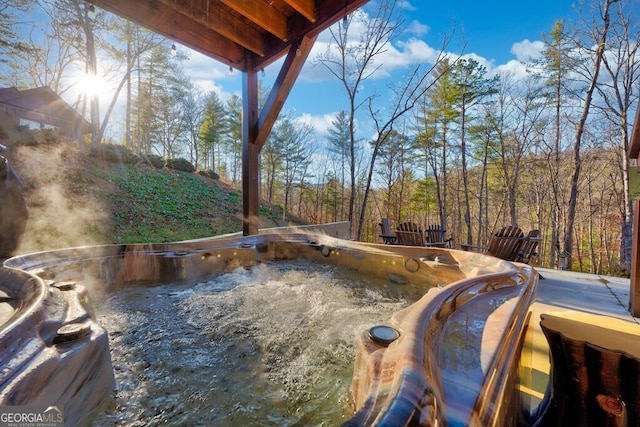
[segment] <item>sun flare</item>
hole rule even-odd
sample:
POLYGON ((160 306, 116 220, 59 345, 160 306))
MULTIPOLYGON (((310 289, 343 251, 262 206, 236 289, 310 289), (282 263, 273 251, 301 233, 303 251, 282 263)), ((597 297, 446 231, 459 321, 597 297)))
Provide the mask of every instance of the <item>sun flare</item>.
POLYGON ((87 73, 79 78, 78 86, 80 93, 83 93, 89 96, 96 96, 100 97, 108 92, 108 88, 104 80, 100 78, 100 76, 93 74, 87 73))

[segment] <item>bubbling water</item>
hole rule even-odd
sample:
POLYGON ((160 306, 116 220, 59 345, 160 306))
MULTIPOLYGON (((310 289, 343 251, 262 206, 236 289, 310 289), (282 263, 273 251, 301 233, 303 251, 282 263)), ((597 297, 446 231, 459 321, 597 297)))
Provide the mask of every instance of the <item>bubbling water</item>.
POLYGON ((263 264, 221 275, 210 281, 193 284, 164 284, 151 287, 139 285, 120 290, 98 307, 98 320, 109 332, 112 357, 118 387, 113 404, 95 421, 93 425, 145 425, 165 423, 173 425, 244 425, 267 426, 336 425, 348 419, 353 412, 349 388, 355 359, 355 337, 364 330, 383 321, 421 296, 425 292, 409 284, 401 285, 368 277, 340 267, 314 264, 306 261, 288 261, 263 264))

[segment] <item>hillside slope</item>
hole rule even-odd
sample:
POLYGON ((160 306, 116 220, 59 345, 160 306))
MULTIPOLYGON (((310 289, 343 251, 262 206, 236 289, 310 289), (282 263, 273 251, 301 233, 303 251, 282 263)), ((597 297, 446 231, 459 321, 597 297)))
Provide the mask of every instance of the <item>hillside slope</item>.
MULTIPOLYGON (((2 142, 10 148, 4 153, 22 181, 22 188, 29 210, 29 220, 17 253, 27 253, 64 247, 116 243, 129 243, 177 241, 242 231, 242 206, 241 193, 222 183, 197 174, 157 168, 144 164, 130 165, 107 163, 78 150, 75 144, 55 142, 31 144, 18 143, 7 144, 6 140, 2 142)), ((262 205, 260 228, 284 225, 275 210, 262 205)))

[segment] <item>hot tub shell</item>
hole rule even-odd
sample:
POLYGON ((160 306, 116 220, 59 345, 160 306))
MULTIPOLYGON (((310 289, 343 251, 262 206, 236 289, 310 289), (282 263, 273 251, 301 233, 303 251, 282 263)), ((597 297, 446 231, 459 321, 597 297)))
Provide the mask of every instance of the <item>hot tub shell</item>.
POLYGON ((377 245, 343 240, 320 234, 281 233, 241 237, 227 236, 176 243, 81 247, 23 255, 6 260, 0 276, 2 288, 12 312, 0 329, 3 368, 0 380, 0 403, 4 405, 57 405, 64 408, 65 422, 70 425, 90 417, 111 395, 114 385, 106 331, 95 323, 88 297, 98 289, 113 291, 130 283, 166 283, 187 280, 203 280, 239 267, 265 262, 303 258, 315 262, 339 265, 376 277, 386 278, 400 286, 410 284, 424 287, 424 298, 396 314, 385 325, 399 332, 398 338, 387 343, 374 341, 368 331, 363 331, 358 341, 352 389, 356 413, 346 425, 463 425, 525 425, 532 411, 524 407, 517 389, 520 351, 528 319, 528 308, 535 298, 538 275, 531 267, 510 263, 480 254, 446 249, 377 245), (471 351, 460 355, 450 344, 461 340, 471 351))

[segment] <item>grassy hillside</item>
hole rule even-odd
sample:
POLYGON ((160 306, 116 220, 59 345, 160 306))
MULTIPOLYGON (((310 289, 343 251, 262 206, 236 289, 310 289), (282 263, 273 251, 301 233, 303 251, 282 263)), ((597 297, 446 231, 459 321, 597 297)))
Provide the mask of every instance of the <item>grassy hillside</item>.
MULTIPOLYGON (((218 181, 198 174, 155 168, 146 164, 128 165, 106 162, 78 149, 75 143, 60 142, 55 138, 34 139, 18 135, 1 141, 10 148, 4 153, 22 181, 22 188, 31 214, 18 253, 26 253, 63 247, 115 243, 130 243, 176 241, 242 231, 242 206, 241 193, 218 181)), ((283 225, 280 212, 262 205, 260 228, 283 225)))

